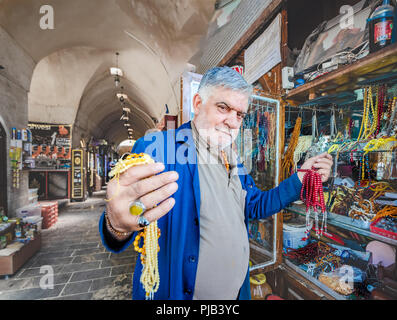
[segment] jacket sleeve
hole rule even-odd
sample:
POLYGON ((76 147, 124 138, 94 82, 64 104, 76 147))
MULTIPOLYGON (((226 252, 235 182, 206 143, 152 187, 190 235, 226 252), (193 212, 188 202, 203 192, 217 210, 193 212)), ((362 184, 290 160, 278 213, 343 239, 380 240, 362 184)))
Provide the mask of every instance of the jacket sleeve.
POLYGON ((135 238, 135 232, 129 237, 123 241, 119 241, 113 237, 109 231, 107 229, 104 215, 106 214, 104 213, 103 213, 100 219, 99 226, 99 230, 102 242, 105 248, 109 251, 114 253, 118 253, 122 252, 129 247, 129 246, 133 241, 135 238))
POLYGON ((250 175, 246 175, 243 188, 247 191, 246 202, 246 208, 249 219, 263 219, 279 212, 291 203, 299 199, 302 185, 296 173, 289 178, 280 183, 279 186, 267 191, 262 191, 256 187, 253 179, 250 175))
MULTIPOLYGON (((127 249, 132 242, 133 242, 135 238, 136 232, 135 232, 128 238, 122 241, 119 241, 113 237, 106 227, 105 218, 103 213, 99 221, 99 231, 102 242, 105 248, 109 251, 115 253, 120 253, 127 249)), ((132 149, 131 153, 141 153, 145 151, 145 146, 143 138, 137 140, 132 149)))

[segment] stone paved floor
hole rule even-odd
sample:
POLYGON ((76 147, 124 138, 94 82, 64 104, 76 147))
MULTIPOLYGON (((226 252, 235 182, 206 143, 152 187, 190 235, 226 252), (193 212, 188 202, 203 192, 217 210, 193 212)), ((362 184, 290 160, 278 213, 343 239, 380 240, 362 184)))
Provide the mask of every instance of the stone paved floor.
POLYGON ((42 248, 14 274, 7 279, 0 277, 0 300, 38 300, 43 299, 70 300, 130 300, 132 288, 132 274, 136 259, 136 255, 132 246, 120 254, 109 253, 103 246, 98 231, 98 222, 104 208, 104 191, 97 193, 85 203, 72 203, 59 210, 58 222, 48 230, 42 230, 42 248), (40 289, 40 281, 47 272, 40 273, 40 268, 45 265, 50 265, 54 271, 54 284, 53 289, 40 289))

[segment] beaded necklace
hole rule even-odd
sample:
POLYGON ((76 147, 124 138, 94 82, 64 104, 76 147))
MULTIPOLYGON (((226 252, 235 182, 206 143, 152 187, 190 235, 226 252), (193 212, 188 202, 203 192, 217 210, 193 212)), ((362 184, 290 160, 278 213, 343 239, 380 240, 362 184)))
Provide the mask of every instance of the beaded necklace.
POLYGON ((374 221, 384 217, 390 217, 397 218, 397 208, 394 206, 385 206, 382 210, 378 211, 374 216, 371 221, 374 221))
POLYGON ((158 239, 162 233, 158 227, 157 220, 148 225, 150 226, 145 227, 143 231, 138 234, 135 239, 133 244, 136 251, 140 253, 140 257, 143 268, 140 280, 145 290, 147 300, 153 300, 154 294, 159 290, 160 279, 158 267, 158 253, 160 249, 158 242, 158 239), (139 247, 139 242, 142 237, 144 240, 142 247, 139 247))
POLYGON ((375 137, 379 134, 381 121, 383 118, 383 113, 385 101, 385 98, 387 90, 386 85, 382 85, 380 88, 380 95, 378 111, 378 119, 377 130, 375 136, 375 137))
MULTIPOLYGON (((160 249, 158 242, 161 233, 156 220, 143 229, 144 230, 138 234, 134 240, 134 249, 139 252, 143 268, 140 280, 145 290, 147 300, 152 300, 159 287, 160 281, 158 266, 158 253, 160 249), (140 238, 144 239, 142 247, 139 247, 140 238)), ((142 153, 138 154, 130 154, 124 158, 124 156, 117 162, 115 166, 109 174, 109 176, 117 179, 118 187, 116 194, 119 192, 119 178, 122 173, 134 166, 150 163, 154 163, 154 161, 149 155, 142 153)), ((111 199, 105 201, 111 201, 111 199)))
POLYGON ((301 129, 302 119, 303 118, 299 117, 296 120, 295 126, 291 136, 290 142, 285 153, 283 160, 282 166, 282 170, 284 178, 287 178, 290 174, 291 169, 294 165, 293 158, 294 152, 298 142, 301 129))
POLYGON ((225 151, 221 150, 221 154, 224 162, 224 165, 226 169, 227 173, 229 173, 230 167, 230 165, 227 158, 225 151))
POLYGON ((372 87, 369 87, 364 89, 364 102, 363 119, 361 123, 361 126, 357 141, 361 139, 368 139, 371 135, 375 133, 377 128, 378 118, 377 120, 378 114, 378 105, 374 106, 372 91, 372 87), (370 114, 371 110, 372 112, 373 123, 369 127, 368 124, 370 120, 370 114))
POLYGON ((312 227, 312 223, 310 219, 310 215, 312 210, 314 213, 315 221, 315 225, 316 235, 320 238, 327 229, 326 223, 327 221, 327 213, 324 198, 322 183, 320 174, 313 168, 310 170, 303 170, 301 169, 297 172, 305 172, 305 174, 302 183, 302 187, 300 197, 302 201, 306 203, 306 234, 307 238, 312 227), (320 229, 319 227, 319 209, 321 210, 322 216, 322 224, 320 229))
MULTIPOLYGON (((377 116, 378 118, 378 101, 379 97, 377 93, 376 98, 376 103, 374 107, 372 92, 372 87, 370 87, 369 90, 368 98, 369 100, 372 113, 372 117, 373 121, 367 135, 366 136, 364 131, 364 133, 365 139, 369 139, 376 131, 378 122, 377 116)), ((369 118, 369 111, 368 109, 367 118, 369 118)))
POLYGON ((295 172, 297 169, 297 165, 300 160, 301 159, 303 154, 311 147, 312 143, 312 137, 311 135, 309 136, 301 136, 299 137, 297 145, 294 151, 293 159, 295 172))

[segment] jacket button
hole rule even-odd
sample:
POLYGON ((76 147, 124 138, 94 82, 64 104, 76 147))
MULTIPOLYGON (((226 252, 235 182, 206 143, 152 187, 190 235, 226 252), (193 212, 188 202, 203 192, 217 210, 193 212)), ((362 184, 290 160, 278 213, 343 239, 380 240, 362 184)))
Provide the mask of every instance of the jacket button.
POLYGON ((189 258, 189 262, 194 263, 196 260, 195 256, 190 256, 189 258))
POLYGON ((184 293, 188 295, 190 295, 192 293, 191 289, 185 289, 184 293))
POLYGON ((195 217, 194 222, 197 227, 199 225, 199 221, 198 218, 196 218, 195 217))

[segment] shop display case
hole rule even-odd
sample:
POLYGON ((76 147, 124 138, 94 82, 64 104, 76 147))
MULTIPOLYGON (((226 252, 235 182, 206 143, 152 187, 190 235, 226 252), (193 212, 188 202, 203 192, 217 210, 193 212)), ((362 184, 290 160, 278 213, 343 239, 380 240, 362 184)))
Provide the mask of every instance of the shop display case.
MULTIPOLYGON (((353 64, 291 91, 286 98, 293 111, 284 115, 294 120, 299 117, 303 118, 301 132, 310 133, 314 112, 316 112, 318 135, 314 130, 310 145, 304 153, 299 142, 295 150, 300 153, 295 159, 296 170, 306 158, 325 151, 332 155, 334 163, 331 177, 328 182, 323 184, 326 209, 326 231, 319 236, 312 228, 309 239, 302 241, 306 224, 307 209, 303 201, 296 201, 286 209, 284 215, 283 242, 284 272, 301 277, 312 287, 309 291, 318 291, 317 296, 340 300, 362 299, 389 300, 397 300, 397 270, 396 266, 397 230, 397 184, 396 157, 397 147, 396 128, 397 64, 395 60, 397 49, 395 44, 353 64), (311 93, 313 99, 307 99, 311 93)), ((286 287, 293 290, 299 286, 290 279, 286 287)))
POLYGON ((240 66, 254 88, 262 88, 254 94, 263 97, 252 101, 236 144, 240 158, 260 189, 268 190, 287 178, 301 166, 305 158, 329 151, 334 160, 331 179, 323 184, 327 216, 319 215, 319 222, 324 217, 326 230, 320 237, 312 229, 307 238, 306 205, 301 201, 297 201, 270 219, 249 222, 251 277, 251 292, 255 299, 266 299, 265 295, 254 295, 262 279, 271 286, 272 292, 284 299, 326 299, 330 300, 365 299, 397 299, 396 238, 394 209, 383 210, 383 214, 390 214, 390 219, 379 215, 387 204, 395 209, 397 188, 396 182, 397 168, 394 142, 381 147, 379 139, 396 137, 396 118, 397 74, 397 44, 392 44, 376 52, 366 49, 366 18, 376 6, 375 2, 358 1, 353 5, 355 27, 351 33, 340 25, 341 16, 317 15, 311 18, 314 26, 323 25, 325 29, 318 28, 310 34, 301 28, 301 18, 304 14, 293 1, 272 1, 258 19, 223 57, 217 65, 240 66), (278 58, 278 63, 272 64, 259 54, 251 56, 247 52, 260 46, 261 40, 278 13, 281 13, 280 30, 276 30, 270 46, 268 42, 260 53, 272 47, 278 58), (300 58, 306 61, 315 41, 317 48, 326 49, 325 45, 338 51, 324 57, 320 51, 310 53, 321 55, 320 64, 310 63, 304 72, 294 67, 295 59, 290 51, 298 45, 302 49, 300 58), (268 139, 266 113, 275 114, 275 129, 273 139, 268 139), (298 117, 302 118, 295 136, 298 145, 288 150, 291 145, 291 137, 298 117), (364 115, 364 101, 369 101, 371 86, 373 102, 368 104, 364 115), (334 58, 342 56, 350 52, 345 62, 334 58), (347 40, 357 41, 358 46, 349 46, 347 40), (284 76, 292 69, 294 76, 284 76), (307 43, 298 43, 306 37, 307 43), (365 122, 370 127, 365 131, 365 122), (269 146, 269 141, 274 141, 273 146, 269 146))
MULTIPOLYGON (((239 135, 236 141, 237 152, 241 161, 254 180, 257 187, 262 190, 268 190, 273 188, 278 185, 279 177, 279 169, 280 155, 279 151, 280 133, 280 101, 263 95, 258 92, 252 96, 247 114, 240 129, 239 135)), ((273 268, 279 259, 277 247, 279 246, 280 230, 277 225, 281 225, 280 217, 277 214, 267 219, 249 221, 250 260, 251 264, 251 270, 273 268)))

